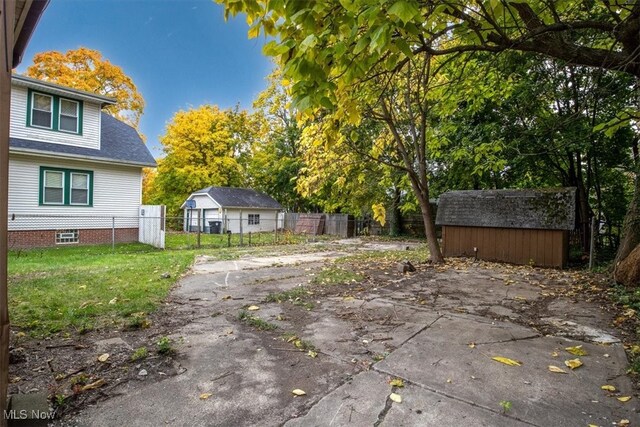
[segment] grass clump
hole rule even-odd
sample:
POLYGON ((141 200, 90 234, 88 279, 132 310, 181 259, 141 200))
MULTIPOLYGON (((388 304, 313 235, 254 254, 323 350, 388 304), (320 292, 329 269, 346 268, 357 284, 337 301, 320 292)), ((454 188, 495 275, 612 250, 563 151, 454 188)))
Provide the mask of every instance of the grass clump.
POLYGON ((264 301, 268 303, 273 302, 277 303, 288 302, 294 305, 301 306, 309 310, 313 309, 314 307, 313 303, 304 300, 311 294, 306 288, 300 286, 295 288, 285 291, 274 293, 269 293, 266 297, 264 301))
POLYGON ((144 359, 149 356, 148 355, 148 351, 147 347, 141 347, 136 349, 130 357, 131 361, 135 361, 139 360, 144 359))
POLYGON ((157 352, 160 354, 167 355, 175 353, 175 350, 173 346, 173 340, 167 336, 163 336, 158 340, 156 344, 157 348, 157 352))
POLYGON ((238 314, 238 319, 256 329, 264 331, 269 331, 274 330, 278 328, 278 326, 270 323, 256 316, 254 316, 243 310, 238 314))
POLYGON ((317 352, 317 348, 310 342, 299 338, 296 334, 292 333, 284 333, 281 338, 285 341, 294 345, 298 349, 302 351, 310 351, 317 352))
POLYGON ((336 285, 361 282, 364 278, 364 275, 359 273, 354 272, 338 266, 324 268, 314 276, 311 283, 319 285, 336 285))

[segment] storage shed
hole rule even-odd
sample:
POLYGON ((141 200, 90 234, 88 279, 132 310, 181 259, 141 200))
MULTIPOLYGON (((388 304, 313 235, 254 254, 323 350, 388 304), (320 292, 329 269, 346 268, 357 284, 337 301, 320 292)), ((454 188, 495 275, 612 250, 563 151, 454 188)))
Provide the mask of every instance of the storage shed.
POLYGON ((485 260, 548 267, 564 267, 568 259, 569 232, 575 228, 575 188, 563 188, 559 189, 543 189, 458 191, 447 192, 440 197, 437 214, 436 224, 442 226, 443 255, 447 257, 467 256, 485 260))
POLYGON ((283 207, 270 196, 252 189, 229 187, 207 187, 191 194, 181 207, 184 211, 184 218, 185 230, 195 231, 200 227, 201 232, 219 234, 228 231, 233 233, 275 231, 277 224, 277 214, 283 207))

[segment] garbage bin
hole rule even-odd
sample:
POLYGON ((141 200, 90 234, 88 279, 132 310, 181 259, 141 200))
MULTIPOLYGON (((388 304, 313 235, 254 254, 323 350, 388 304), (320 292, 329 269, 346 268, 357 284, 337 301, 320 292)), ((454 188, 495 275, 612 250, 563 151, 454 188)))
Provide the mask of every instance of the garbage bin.
POLYGON ((221 234, 221 228, 222 222, 220 221, 208 221, 209 227, 209 233, 212 234, 221 234))

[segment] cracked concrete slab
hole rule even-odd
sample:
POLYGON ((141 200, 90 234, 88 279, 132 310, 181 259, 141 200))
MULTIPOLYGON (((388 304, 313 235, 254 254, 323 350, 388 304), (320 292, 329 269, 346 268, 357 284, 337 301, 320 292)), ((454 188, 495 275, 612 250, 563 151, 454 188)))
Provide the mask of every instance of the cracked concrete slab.
POLYGON ((552 425, 581 426, 592 424, 609 424, 615 420, 637 418, 636 404, 628 405, 619 402, 600 389, 601 385, 613 383, 622 393, 631 393, 632 389, 629 379, 623 375, 627 361, 621 345, 600 346, 574 341, 559 337, 542 337, 521 326, 505 322, 492 322, 467 316, 448 316, 443 317, 374 367, 379 372, 400 377, 440 394, 468 402, 490 410, 496 408, 501 400, 512 402, 511 416, 530 424, 543 427, 552 425), (572 371, 564 365, 564 360, 576 358, 563 348, 582 344, 589 356, 580 357, 584 364, 581 368, 572 371), (523 366, 509 366, 491 359, 494 355, 521 361, 523 366), (548 365, 555 365, 567 371, 566 376, 548 371, 548 365))
MULTIPOLYGON (((636 422, 640 409, 636 398, 623 404, 614 397, 633 394, 632 384, 624 373, 628 362, 620 343, 606 346, 547 335, 537 314, 582 325, 581 319, 598 309, 587 305, 575 305, 558 297, 553 305, 544 286, 544 277, 537 270, 525 271, 518 280, 512 268, 483 268, 474 264, 461 268, 433 268, 422 264, 414 275, 399 275, 392 264, 389 270, 370 268, 365 283, 314 289, 308 280, 329 261, 348 252, 330 252, 215 261, 200 258, 192 274, 184 277, 174 289, 167 304, 179 321, 171 337, 180 343, 175 360, 182 366, 177 375, 155 382, 141 378, 117 389, 121 394, 85 411, 73 421, 80 426, 212 425, 363 426, 429 426, 454 425, 519 426, 563 426, 610 425, 624 418, 636 422), (238 319, 238 312, 252 303, 261 308, 250 313, 277 329, 263 332, 238 319), (313 293, 304 298, 265 303, 268 293, 294 290, 302 284, 313 293), (563 361, 574 357, 563 348, 581 344, 589 355, 581 357, 584 366, 571 372, 563 361), (294 335, 318 349, 316 358, 283 338, 294 335), (497 355, 522 361, 522 366, 507 366, 491 359, 497 355), (392 377, 405 378, 405 387, 394 389, 388 383, 392 377), (599 389, 602 384, 613 384, 620 392, 614 395, 599 389), (402 404, 389 401, 391 390, 402 395, 402 404), (549 373, 548 365, 562 367, 568 374, 549 373), (504 414, 499 402, 511 401, 511 409, 504 414), (308 394, 298 398, 290 392, 297 387, 308 394), (214 393, 206 400, 199 399, 201 393, 214 393), (513 322, 501 321, 508 316, 513 322)), ((583 324, 595 328, 604 321, 596 315, 583 324)), ((362 241, 352 246, 351 253, 364 248, 362 241)), ((144 367, 154 369, 152 357, 144 367)))

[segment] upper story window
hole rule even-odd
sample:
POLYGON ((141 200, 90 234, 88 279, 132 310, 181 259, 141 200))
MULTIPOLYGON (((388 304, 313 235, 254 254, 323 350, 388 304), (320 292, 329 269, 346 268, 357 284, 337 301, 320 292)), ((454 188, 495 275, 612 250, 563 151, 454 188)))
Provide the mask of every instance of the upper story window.
POLYGON ((34 126, 48 128, 52 128, 53 122, 52 123, 53 111, 53 98, 47 95, 35 93, 33 93, 33 104, 32 102, 33 109, 31 118, 31 125, 34 126))
POLYGON ((78 119, 79 103, 75 101, 64 99, 60 99, 60 107, 59 126, 59 130, 74 133, 78 133, 78 119))
POLYGON ((67 133, 82 134, 82 114, 83 102, 60 97, 56 95, 52 95, 36 92, 30 89, 28 97, 27 120, 27 126, 48 129, 67 133))

